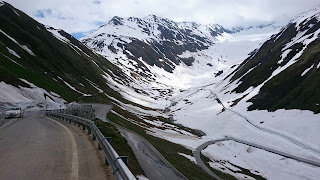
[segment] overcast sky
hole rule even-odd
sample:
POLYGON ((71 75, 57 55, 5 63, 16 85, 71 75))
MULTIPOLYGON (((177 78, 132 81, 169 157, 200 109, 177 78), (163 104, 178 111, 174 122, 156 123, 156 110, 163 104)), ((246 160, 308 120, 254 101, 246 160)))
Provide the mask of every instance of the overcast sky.
POLYGON ((148 15, 153 14, 162 17, 168 18, 175 21, 192 21, 203 24, 207 24, 216 23, 224 26, 228 28, 236 26, 242 26, 264 24, 274 22, 285 24, 301 12, 314 8, 320 4, 320 0, 7 0, 8 3, 23 11, 43 24, 49 25, 55 28, 62 29, 78 37, 95 29, 109 21, 113 16, 128 17, 132 16, 142 18, 148 15))

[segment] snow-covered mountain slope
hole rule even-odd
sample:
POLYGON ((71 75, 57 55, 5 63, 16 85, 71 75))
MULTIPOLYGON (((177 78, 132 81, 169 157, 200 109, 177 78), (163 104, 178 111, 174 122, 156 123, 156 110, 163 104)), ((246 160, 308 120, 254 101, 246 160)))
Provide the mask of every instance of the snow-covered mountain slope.
MULTIPOLYGON (((181 135, 171 134, 167 132, 150 129, 150 134, 181 144, 193 150, 203 142, 230 136, 256 143, 285 152, 309 159, 320 161, 320 145, 317 139, 320 131, 318 124, 319 114, 313 114, 319 110, 319 84, 317 80, 319 70, 319 17, 318 10, 313 10, 308 13, 298 17, 280 31, 272 25, 268 26, 244 28, 235 28, 231 31, 225 30, 212 36, 202 31, 204 26, 198 26, 187 23, 178 23, 180 27, 188 29, 198 35, 203 35, 209 41, 201 41, 202 45, 206 43, 207 47, 191 51, 186 49, 181 53, 174 54, 179 58, 190 58, 194 59, 191 66, 181 62, 168 71, 164 66, 150 63, 144 59, 152 58, 161 62, 167 56, 148 57, 130 50, 127 45, 141 42, 142 46, 136 45, 140 52, 148 52, 147 48, 153 42, 165 44, 166 39, 162 39, 159 32, 141 35, 144 31, 138 31, 139 36, 135 36, 136 30, 129 27, 126 19, 121 19, 121 23, 108 24, 81 40, 99 53, 109 57, 112 62, 120 67, 133 80, 129 84, 114 82, 112 78, 105 76, 109 83, 126 98, 134 102, 150 107, 164 109, 167 116, 176 123, 200 130, 207 135, 199 139, 181 135), (262 110, 248 111, 248 106, 250 110, 257 109, 277 110, 273 112, 262 110), (297 110, 285 110, 279 108, 296 109, 306 109, 305 111, 297 110), (118 51, 112 52, 112 46, 118 51), (99 43, 104 45, 97 49, 99 43)), ((268 179, 286 178, 291 179, 316 179, 320 174, 319 168, 311 166, 241 144, 233 142, 227 142, 209 146, 204 151, 206 155, 212 159, 211 166, 240 178, 246 178, 237 167, 243 167, 268 179), (267 157, 273 164, 260 163, 267 157), (227 156, 225 151, 230 152, 227 156)), ((151 50, 149 54, 160 53, 151 50)))
POLYGON ((33 84, 23 79, 20 80, 25 83, 30 87, 15 87, 2 81, 0 83, 0 102, 5 102, 15 104, 23 108, 24 109, 36 108, 36 109, 40 108, 41 109, 49 109, 64 108, 65 106, 66 101, 60 97, 61 96, 53 92, 48 92, 45 90, 36 86, 33 84))
MULTIPOLYGON (((271 34, 277 32, 280 27, 271 25, 246 28, 238 28, 236 34, 232 31, 228 30, 217 24, 207 25, 202 25, 192 22, 185 22, 179 23, 166 19, 152 15, 142 19, 131 17, 126 19, 118 17, 115 17, 106 24, 101 27, 87 36, 80 40, 86 45, 109 59, 116 64, 122 67, 148 77, 152 71, 146 67, 141 60, 152 66, 154 65, 168 72, 172 72, 177 66, 191 66, 200 61, 202 65, 210 66, 216 64, 220 61, 226 61, 227 59, 223 50, 217 49, 220 47, 219 43, 226 41, 248 41, 252 42, 243 47, 239 50, 242 54, 247 55, 253 47, 267 39, 271 34), (220 57, 209 57, 204 63, 205 56, 211 56, 214 53, 220 57), (204 56, 199 60, 200 55, 204 56), (217 47, 212 50, 212 46, 217 47), (255 44, 251 44, 254 40, 255 44)), ((234 57, 240 54, 234 53, 234 57)), ((229 64, 234 63, 229 60, 229 64)), ((240 56, 238 60, 242 60, 240 56)))
MULTIPOLYGON (((281 27, 272 24, 264 26, 264 25, 245 28, 241 27, 236 28, 232 31, 228 30, 217 24, 203 25, 191 22, 185 22, 179 23, 152 15, 142 19, 131 17, 126 19, 118 17, 115 17, 107 23, 81 40, 84 44, 106 57, 113 63, 119 67, 129 78, 129 83, 115 82, 106 76, 105 77, 109 81, 129 100, 148 106, 154 107, 160 97, 165 97, 168 90, 183 89, 211 83, 220 79, 221 74, 226 74, 234 64, 238 63, 249 56, 249 54, 257 48, 274 33, 278 32, 281 27), (158 89, 168 89, 166 90, 158 91, 158 89)), ((161 104, 168 105, 168 101, 161 104)), ((163 108, 163 106, 158 106, 158 108, 163 108)))
MULTIPOLYGON (((140 57, 147 63, 150 65, 155 65, 169 72, 172 72, 176 65, 183 63, 189 66, 193 63, 194 59, 178 57, 177 55, 187 51, 194 51, 206 49, 213 44, 216 36, 226 31, 222 26, 216 25, 203 26, 195 23, 179 23, 153 15, 151 15, 142 19, 138 18, 132 17, 126 19, 118 17, 112 18, 109 22, 87 36, 80 40, 96 51, 112 60, 120 57, 118 54, 127 56, 130 59, 134 60, 141 70, 144 65, 137 59, 140 57)), ((130 63, 134 66, 135 66, 135 63, 130 63)))
MULTIPOLYGON (((42 88, 48 93, 42 93, 43 97, 34 99, 42 100, 49 96, 49 92, 53 92, 60 95, 63 100, 70 101, 89 99, 93 99, 105 101, 109 99, 102 93, 115 93, 106 84, 105 79, 100 75, 105 72, 117 76, 119 79, 123 77, 121 71, 115 66, 102 56, 95 53, 69 34, 62 30, 58 30, 44 25, 36 21, 21 11, 15 8, 8 3, 2 2, 0 9, 0 61, 0 82, 4 85, 11 85, 19 89, 30 86, 20 80, 23 79, 31 83, 36 87, 42 88)), ((0 97, 1 100, 10 100, 10 97, 0 97)), ((24 92, 15 90, 11 92, 24 92)), ((10 95, 10 91, 6 95, 10 95)))
POLYGON ((319 37, 320 31, 320 11, 318 7, 306 13, 304 13, 293 20, 277 34, 273 36, 254 54, 245 60, 234 72, 231 79, 232 84, 238 83, 236 87, 230 91, 238 93, 243 93, 243 101, 248 101, 253 103, 249 108, 250 110, 255 109, 263 109, 274 110, 282 108, 289 109, 302 109, 311 110, 316 113, 320 113, 320 98, 319 93, 313 93, 320 90, 320 82, 318 78, 320 74, 320 52, 319 47, 320 41, 319 37))
MULTIPOLYGON (((319 81, 320 65, 319 35, 320 29, 320 9, 316 8, 295 18, 278 33, 269 38, 266 42, 228 75, 223 77, 221 81, 196 87, 189 88, 182 92, 176 91, 170 95, 171 105, 166 109, 175 121, 189 127, 202 130, 206 135, 202 142, 227 136, 234 137, 264 145, 283 151, 320 162, 320 144, 318 140, 320 129, 319 123, 320 99, 319 93, 320 87, 319 81)), ((240 178, 244 178, 242 174, 236 172, 238 166, 243 167, 268 179, 311 179, 316 179, 320 176, 318 167, 310 166, 278 156, 241 144, 231 141, 208 146, 203 152, 212 159, 211 166, 229 173, 240 178), (266 157, 272 164, 264 163, 266 157)), ((192 149, 196 148, 201 142, 184 140, 167 135, 159 135, 172 141, 184 144, 192 149)))

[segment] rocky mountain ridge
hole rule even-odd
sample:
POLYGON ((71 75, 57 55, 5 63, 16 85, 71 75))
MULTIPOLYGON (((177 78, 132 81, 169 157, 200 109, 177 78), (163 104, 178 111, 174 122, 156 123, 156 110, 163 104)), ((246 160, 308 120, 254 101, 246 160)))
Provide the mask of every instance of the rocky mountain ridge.
POLYGON ((271 25, 250 27, 246 28, 240 27, 232 31, 225 28, 220 25, 216 24, 203 25, 192 22, 184 22, 178 23, 165 18, 158 17, 154 15, 151 15, 141 19, 133 17, 123 18, 115 16, 109 22, 85 37, 81 39, 82 42, 100 54, 108 58, 117 65, 119 65, 119 59, 125 60, 129 64, 136 67, 137 70, 134 72, 138 72, 142 75, 149 76, 138 71, 151 71, 138 59, 141 58, 146 63, 152 66, 154 65, 165 70, 166 71, 172 73, 175 68, 180 65, 192 66, 197 58, 193 56, 185 57, 182 55, 189 52, 194 53, 206 50, 215 45, 219 40, 219 38, 237 33, 254 29, 263 29, 270 28, 266 31, 277 31, 280 27, 271 25))

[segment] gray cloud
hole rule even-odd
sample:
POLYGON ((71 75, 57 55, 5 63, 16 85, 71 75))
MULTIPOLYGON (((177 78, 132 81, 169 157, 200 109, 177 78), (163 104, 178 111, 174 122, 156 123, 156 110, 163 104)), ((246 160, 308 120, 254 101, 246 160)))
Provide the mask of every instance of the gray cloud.
POLYGON ((193 21, 204 24, 217 23, 226 27, 255 25, 276 22, 284 25, 301 12, 308 10, 319 5, 319 0, 226 0, 135 0, 45 0, 8 0, 8 3, 25 12, 32 17, 44 24, 63 29, 70 33, 83 33, 91 31, 97 28, 102 24, 107 22, 114 16, 128 17, 132 16, 139 17, 144 17, 151 14, 171 19, 177 21, 193 21), (51 13, 46 11, 50 9, 51 13))

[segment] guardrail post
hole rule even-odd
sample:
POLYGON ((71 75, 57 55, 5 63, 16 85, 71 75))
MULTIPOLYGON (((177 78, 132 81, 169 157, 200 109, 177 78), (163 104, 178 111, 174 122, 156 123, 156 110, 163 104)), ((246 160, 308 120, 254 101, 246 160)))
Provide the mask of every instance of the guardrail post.
POLYGON ((107 140, 110 144, 112 140, 112 137, 105 137, 106 141, 107 140))
POLYGON ((83 116, 88 117, 91 115, 87 113, 89 112, 82 112, 85 111, 89 111, 89 108, 83 107, 75 107, 77 108, 72 107, 74 108, 56 110, 57 112, 68 113, 74 113, 74 115, 63 115, 58 113, 46 112, 47 115, 53 117, 57 119, 61 119, 69 122, 70 123, 74 123, 74 125, 82 126, 83 130, 85 130, 86 125, 87 126, 88 132, 88 134, 92 134, 93 138, 93 140, 99 140, 98 143, 99 150, 103 150, 105 154, 105 165, 110 165, 112 169, 113 173, 117 178, 118 179, 135 179, 134 175, 132 173, 128 168, 126 165, 128 164, 128 156, 119 156, 115 151, 111 145, 112 138, 110 137, 104 137, 102 131, 103 131, 102 127, 97 128, 97 122, 86 119, 80 118, 74 116, 83 116), (123 161, 120 161, 120 157, 121 159, 123 161))
POLYGON ((120 157, 125 164, 128 165, 129 157, 130 156, 120 156, 120 157))

